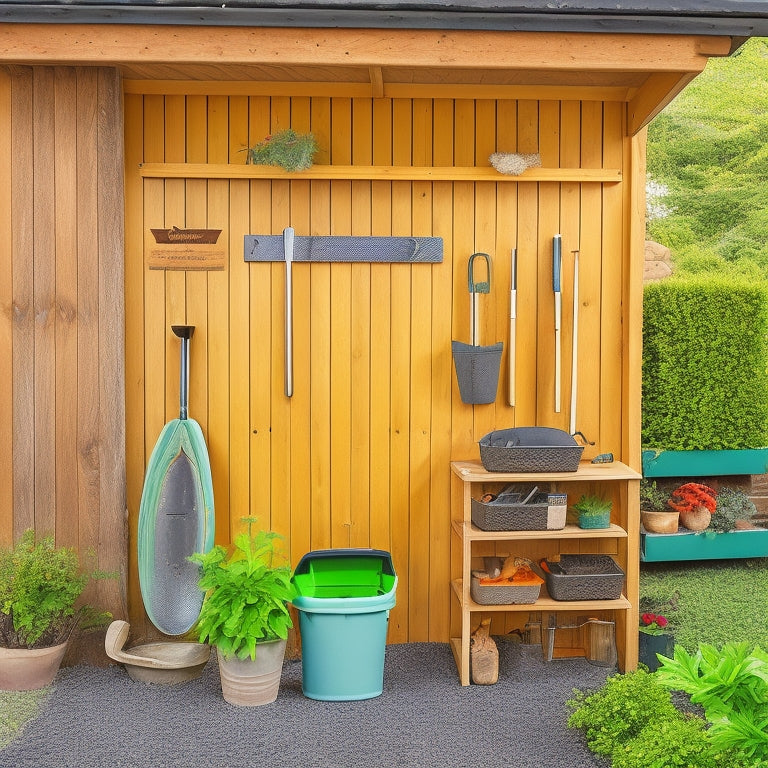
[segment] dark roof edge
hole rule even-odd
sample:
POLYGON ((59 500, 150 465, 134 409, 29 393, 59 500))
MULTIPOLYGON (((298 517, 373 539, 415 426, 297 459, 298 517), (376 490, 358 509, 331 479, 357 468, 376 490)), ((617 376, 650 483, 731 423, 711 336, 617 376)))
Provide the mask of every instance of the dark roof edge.
POLYGON ((338 28, 419 29, 549 32, 664 34, 727 36, 742 38, 768 36, 768 9, 765 16, 695 16, 670 13, 664 15, 585 13, 553 13, 449 10, 373 9, 254 7, 196 7, 89 5, 67 5, 16 2, 12 4, 0 4, 0 23, 165 25, 338 28))

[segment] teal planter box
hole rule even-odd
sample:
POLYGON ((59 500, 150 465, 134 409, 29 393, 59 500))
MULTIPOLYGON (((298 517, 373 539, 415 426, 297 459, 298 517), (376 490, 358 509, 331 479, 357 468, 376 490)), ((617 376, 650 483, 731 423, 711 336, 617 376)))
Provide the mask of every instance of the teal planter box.
POLYGON ((643 476, 648 477, 670 477, 744 475, 763 474, 768 472, 768 447, 758 449, 726 450, 664 451, 659 452, 648 450, 642 452, 643 476))
POLYGON ((724 559, 762 557, 768 557, 768 529, 754 529, 724 533, 698 533, 688 532, 673 534, 659 534, 641 533, 641 559, 645 562, 680 561, 714 559, 724 559))

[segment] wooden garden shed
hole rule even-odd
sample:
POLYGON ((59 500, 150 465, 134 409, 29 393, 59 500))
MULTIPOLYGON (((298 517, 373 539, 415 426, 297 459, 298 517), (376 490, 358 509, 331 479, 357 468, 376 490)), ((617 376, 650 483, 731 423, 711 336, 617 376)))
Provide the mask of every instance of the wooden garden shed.
MULTIPOLYGON (((292 564, 313 548, 370 546, 391 551, 399 579, 397 605, 390 617, 389 642, 446 641, 459 632, 461 588, 450 589, 463 568, 461 517, 467 491, 458 462, 478 460, 478 438, 497 428, 539 425, 569 430, 573 330, 573 251, 579 252, 577 429, 587 439, 584 460, 609 451, 625 469, 608 483, 622 537, 558 540, 558 552, 596 551, 614 554, 626 570, 625 608, 605 611, 616 620, 621 667, 636 664, 642 268, 645 200, 645 126, 715 56, 728 56, 749 36, 768 34, 768 13, 761 2, 554 2, 275 1, 10 2, 0 2, 0 211, 5 233, 0 247, 0 543, 8 545, 29 527, 97 556, 100 567, 121 575, 96 587, 91 597, 131 624, 135 638, 153 636, 138 589, 136 530, 145 467, 160 428, 178 412, 178 344, 170 325, 193 324, 190 412, 206 433, 213 471, 217 542, 227 542, 244 514, 285 535, 292 564), (283 393, 285 265, 245 261, 245 235, 279 235, 289 226, 300 236, 441 237, 443 259, 437 263, 296 263, 293 274, 294 392, 283 393), (469 341, 468 257, 487 252, 493 261, 492 290, 482 300, 479 334, 483 343, 504 342, 497 399, 487 406, 462 403, 453 369, 451 340, 469 341), (294 173, 245 163, 245 149, 285 127, 314 134, 321 148, 311 170, 294 173), (218 243, 181 270, 163 261, 150 229, 219 228, 218 243), (563 259, 560 403, 556 403, 552 242, 561 234, 563 259), (496 152, 540 154, 541 165, 514 176, 497 173, 487 158, 496 152), (517 249, 516 354, 509 366, 509 297, 513 248, 517 249)), ((531 615, 494 613, 499 631, 520 628, 531 615)), ((518 544, 524 557, 555 553, 529 539, 518 544)), ((479 541, 471 557, 497 552, 496 543, 479 541)), ((597 490, 600 482, 586 475, 571 490, 597 490)))

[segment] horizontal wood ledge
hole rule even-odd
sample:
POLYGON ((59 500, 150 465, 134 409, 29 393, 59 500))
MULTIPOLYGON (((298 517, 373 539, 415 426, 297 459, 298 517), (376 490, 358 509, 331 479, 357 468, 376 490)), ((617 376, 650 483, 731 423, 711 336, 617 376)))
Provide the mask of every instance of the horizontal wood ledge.
POLYGON ((366 180, 421 181, 550 182, 591 182, 616 183, 622 181, 622 172, 617 169, 560 169, 530 168, 517 176, 501 174, 491 167, 452 167, 369 166, 314 165, 306 171, 290 172, 275 166, 223 164, 166 163, 144 163, 139 166, 139 176, 146 178, 268 179, 307 180, 366 180))

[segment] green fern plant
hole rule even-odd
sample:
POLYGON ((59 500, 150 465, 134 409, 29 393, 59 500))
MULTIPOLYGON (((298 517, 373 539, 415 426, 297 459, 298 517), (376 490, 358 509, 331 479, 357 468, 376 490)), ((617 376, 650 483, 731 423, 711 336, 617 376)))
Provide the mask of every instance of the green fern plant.
POLYGON ((247 525, 247 531, 237 535, 231 550, 221 545, 214 546, 208 553, 195 553, 189 559, 201 565, 202 574, 199 585, 205 596, 196 628, 201 642, 209 641, 226 657, 255 658, 257 643, 286 638, 292 623, 287 604, 295 595, 290 568, 278 547, 282 537, 277 533, 260 530, 254 533, 255 517, 242 518, 247 525))
POLYGON ((313 133, 303 134, 298 133, 292 129, 286 129, 267 137, 256 145, 247 150, 247 163, 254 164, 279 166, 291 172, 305 170, 312 166, 314 156, 319 149, 313 133))

